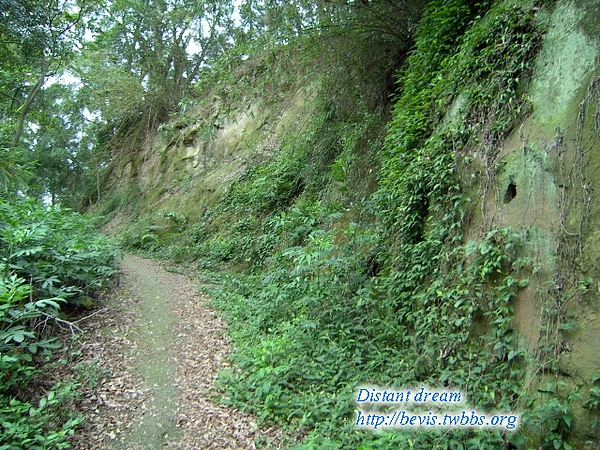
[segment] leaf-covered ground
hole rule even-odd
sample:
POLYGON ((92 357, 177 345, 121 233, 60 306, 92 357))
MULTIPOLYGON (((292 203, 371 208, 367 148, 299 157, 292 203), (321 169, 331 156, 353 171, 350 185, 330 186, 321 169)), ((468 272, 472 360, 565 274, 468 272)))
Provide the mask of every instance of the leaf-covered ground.
POLYGON ((207 300, 196 294, 196 285, 186 276, 165 271, 155 262, 127 255, 122 262, 118 287, 107 297, 105 307, 83 322, 86 331, 79 339, 80 352, 78 365, 80 376, 90 383, 80 402, 80 406, 87 417, 86 425, 73 442, 75 449, 142 449, 165 448, 190 449, 251 449, 271 442, 276 449, 278 438, 274 430, 257 428, 254 418, 220 402, 215 384, 219 371, 228 365, 229 344, 225 335, 225 323, 207 304, 207 300))

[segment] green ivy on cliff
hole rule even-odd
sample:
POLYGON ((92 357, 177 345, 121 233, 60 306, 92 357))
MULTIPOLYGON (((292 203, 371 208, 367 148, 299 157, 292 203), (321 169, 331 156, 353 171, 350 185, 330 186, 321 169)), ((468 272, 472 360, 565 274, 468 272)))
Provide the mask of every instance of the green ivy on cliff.
POLYGON ((531 68, 545 31, 537 14, 552 2, 436 0, 426 6, 412 49, 397 79, 398 89, 383 145, 380 129, 386 111, 373 112, 350 85, 340 85, 329 103, 327 95, 337 82, 324 76, 310 124, 282 143, 269 159, 248 168, 216 206, 208 209, 171 249, 173 258, 198 262, 218 304, 226 311, 237 348, 232 370, 221 377, 230 402, 286 429, 293 448, 455 448, 494 449, 513 446, 569 449, 569 402, 558 398, 548 406, 535 406, 526 385, 530 362, 518 346, 512 322, 514 299, 537 269, 525 254, 527 236, 484 224, 478 231, 470 228, 474 213, 471 198, 477 190, 485 192, 495 175, 499 145, 530 110, 526 95, 531 68), (519 430, 459 428, 402 433, 397 430, 367 431, 356 428, 356 393, 360 384, 401 387, 427 386, 433 389, 460 389, 469 407, 486 412, 520 413, 525 410, 519 430), (225 275, 209 271, 217 266, 233 269, 225 275), (372 172, 378 170, 378 188, 375 192, 372 172))
MULTIPOLYGON (((543 31, 535 19, 536 3, 441 1, 430 2, 422 19, 414 46, 397 83, 400 87, 381 158, 379 189, 373 197, 374 224, 347 222, 341 209, 336 217, 303 194, 301 202, 290 197, 276 209, 264 236, 272 236, 271 255, 263 261, 263 271, 228 276, 226 292, 215 292, 222 307, 230 314, 238 347, 235 370, 223 379, 233 402, 257 413, 260 417, 297 431, 304 438, 297 448, 449 448, 497 448, 541 441, 543 445, 566 444, 563 433, 550 422, 522 427, 523 433, 484 429, 423 431, 407 434, 394 431, 368 432, 355 429, 355 396, 358 385, 452 387, 463 391, 471 407, 486 411, 520 412, 530 401, 524 394, 525 361, 512 332, 512 302, 534 269, 523 253, 523 238, 508 229, 489 229, 466 238, 471 210, 468 188, 462 185, 460 164, 469 164, 469 155, 481 153, 481 171, 493 170, 498 144, 529 109, 523 94, 543 31), (457 109, 456 118, 447 117, 450 109, 457 109), (302 204, 303 214, 294 213, 302 204), (291 232, 298 237, 288 241, 291 232)), ((342 151, 331 166, 333 179, 344 180, 344 164, 352 159, 342 151)), ((244 195, 253 195, 258 176, 244 195)), ((250 196, 243 203, 251 208, 250 196)))

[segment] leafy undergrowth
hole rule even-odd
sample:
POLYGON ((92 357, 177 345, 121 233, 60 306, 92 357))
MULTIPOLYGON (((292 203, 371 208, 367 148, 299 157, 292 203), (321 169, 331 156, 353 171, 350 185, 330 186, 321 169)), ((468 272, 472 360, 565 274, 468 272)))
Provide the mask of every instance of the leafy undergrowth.
POLYGON ((76 384, 72 379, 49 382, 53 352, 61 347, 54 335, 62 328, 72 328, 77 326, 64 318, 60 308, 71 307, 92 306, 95 291, 108 281, 113 272, 115 252, 106 239, 95 232, 89 220, 80 215, 56 209, 48 209, 33 200, 16 198, 11 201, 0 201, 0 449, 37 449, 68 448, 67 437, 73 433, 82 420, 73 414, 70 405, 75 396, 76 384))

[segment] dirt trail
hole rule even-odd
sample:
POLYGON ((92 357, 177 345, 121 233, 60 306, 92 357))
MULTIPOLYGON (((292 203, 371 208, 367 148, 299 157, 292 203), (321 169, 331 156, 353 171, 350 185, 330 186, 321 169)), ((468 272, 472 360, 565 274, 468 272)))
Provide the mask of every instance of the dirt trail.
POLYGON ((173 283, 178 282, 172 277, 166 278, 162 270, 149 262, 127 255, 122 262, 122 270, 134 287, 134 302, 138 308, 139 317, 134 326, 132 337, 137 344, 135 363, 137 371, 142 375, 144 389, 147 399, 143 404, 143 413, 139 419, 125 436, 126 448, 155 449, 162 448, 180 437, 180 430, 177 426, 178 417, 177 404, 178 393, 173 381, 176 374, 177 352, 172 351, 178 348, 174 332, 178 319, 175 315, 180 308, 179 294, 173 290, 173 283))
POLYGON ((227 358, 230 348, 224 333, 225 323, 207 304, 207 300, 198 294, 194 283, 186 276, 165 271, 157 262, 126 255, 123 260, 118 291, 111 294, 111 299, 105 310, 96 316, 92 331, 81 342, 84 361, 95 363, 102 376, 99 385, 88 391, 82 403, 89 417, 87 427, 74 447, 90 449, 145 450, 170 448, 185 449, 257 449, 253 439, 258 438, 263 442, 277 442, 272 430, 257 430, 252 417, 215 401, 215 384, 219 371, 228 366, 227 358))

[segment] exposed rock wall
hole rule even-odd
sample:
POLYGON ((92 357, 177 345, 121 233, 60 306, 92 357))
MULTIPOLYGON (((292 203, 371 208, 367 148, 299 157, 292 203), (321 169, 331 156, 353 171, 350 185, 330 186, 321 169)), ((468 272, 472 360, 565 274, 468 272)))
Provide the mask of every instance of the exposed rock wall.
MULTIPOLYGON (((515 324, 525 348, 535 355, 541 352, 553 352, 557 358, 560 377, 568 384, 564 393, 579 391, 584 399, 600 366, 600 301, 600 242, 598 228, 600 209, 596 194, 600 188, 600 33, 600 10, 596 1, 580 2, 564 0, 557 3, 550 17, 546 18, 548 29, 536 62, 529 93, 533 109, 502 146, 489 172, 481 167, 473 169, 467 176, 486 178, 476 182, 479 208, 473 228, 491 224, 494 228, 512 227, 527 236, 530 256, 537 271, 531 276, 532 284, 522 291, 515 305, 515 324)), ((581 401, 572 405, 576 417, 573 432, 582 448, 587 438, 594 438, 588 426, 593 420, 581 406, 581 401)), ((538 377, 539 384, 558 379, 553 375, 538 377)))

